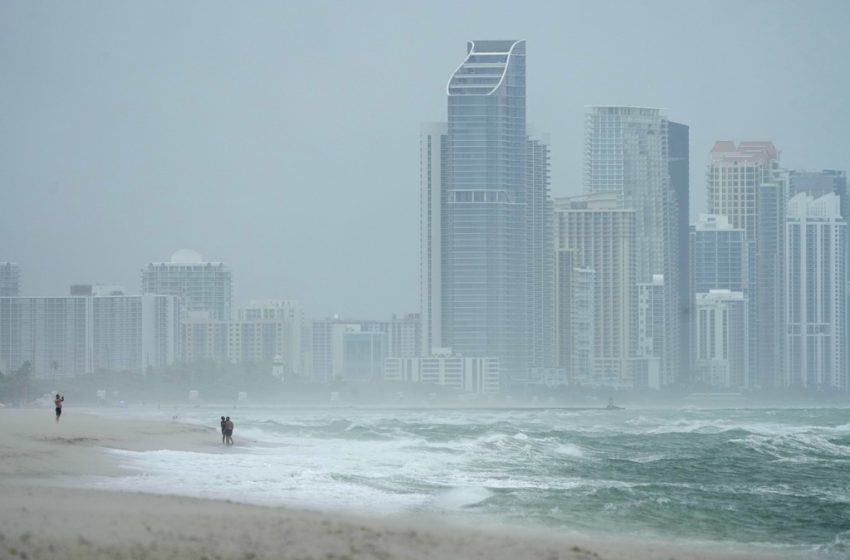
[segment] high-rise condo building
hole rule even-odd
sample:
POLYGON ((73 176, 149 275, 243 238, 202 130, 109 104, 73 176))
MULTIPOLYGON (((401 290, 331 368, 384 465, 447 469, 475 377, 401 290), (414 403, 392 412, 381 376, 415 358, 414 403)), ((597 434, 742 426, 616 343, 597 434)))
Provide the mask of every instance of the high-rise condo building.
POLYGON ((443 245, 442 216, 443 212, 447 167, 444 163, 448 145, 448 127, 446 123, 424 123, 420 130, 420 310, 422 343, 421 341, 422 355, 430 355, 432 350, 443 346, 443 299, 442 295, 443 283, 443 245))
POLYGON ((686 382, 690 376, 693 317, 693 303, 687 271, 691 258, 688 238, 690 215, 690 203, 689 126, 668 120, 667 125, 668 167, 674 203, 673 209, 674 219, 670 225, 675 229, 673 236, 676 241, 676 267, 678 282, 676 298, 678 307, 675 311, 678 315, 678 333, 679 355, 678 376, 674 375, 680 381, 686 382))
POLYGON ((772 142, 741 142, 737 145, 732 141, 716 141, 709 155, 711 159, 707 175, 707 207, 708 213, 727 217, 733 228, 744 229, 748 240, 755 240, 757 236, 758 186, 770 181, 774 170, 778 169, 778 153, 772 142))
POLYGON ((230 268, 220 262, 205 262, 197 252, 185 249, 175 252, 172 256, 170 262, 159 262, 149 263, 141 272, 142 293, 149 293, 179 296, 184 314, 191 312, 205 312, 213 320, 226 321, 231 318, 231 299, 232 281, 230 268))
MULTIPOLYGON (((744 298, 744 307, 749 315, 748 328, 739 332, 748 336, 746 357, 749 361, 750 348, 756 348, 755 330, 749 327, 755 320, 751 304, 754 284, 750 283, 750 262, 748 249, 756 245, 746 241, 746 233, 742 228, 733 228, 726 216, 707 214, 700 215, 690 234, 691 240, 691 273, 692 297, 697 299, 713 290, 725 290, 744 298)), ((746 367, 735 369, 729 375, 730 383, 734 382, 734 386, 749 385, 749 362, 746 367)), ((706 382, 705 355, 714 356, 706 348, 705 344, 701 343, 694 338, 694 348, 701 348, 703 358, 695 372, 697 379, 706 382)), ((718 309, 715 298, 703 299, 703 305, 711 305, 718 309)), ((720 363, 715 361, 714 366, 720 363)))
POLYGON ((717 141, 713 147, 707 177, 708 213, 726 216, 733 227, 744 230, 748 246, 748 300, 750 346, 749 383, 757 387, 771 387, 784 376, 784 355, 782 348, 785 330, 783 323, 784 281, 783 269, 786 201, 788 190, 787 174, 780 169, 778 152, 771 142, 761 141, 747 142, 717 141))
POLYGON ((683 331, 687 337, 687 279, 680 278, 680 272, 685 275, 687 261, 688 133, 686 126, 670 123, 657 108, 610 106, 591 107, 586 120, 585 155, 585 191, 590 194, 611 193, 619 197, 621 207, 635 210, 635 246, 638 253, 635 260, 635 282, 650 283, 654 275, 664 275, 664 338, 660 350, 661 385, 672 383, 684 375, 680 370, 682 353, 687 354, 687 340, 682 340, 683 331))
POLYGON ((448 82, 448 122, 424 125, 421 132, 421 259, 422 353, 427 356, 434 347, 450 347, 455 355, 498 357, 505 387, 525 379, 530 369, 550 365, 554 361, 553 276, 548 146, 541 141, 528 139, 526 128, 525 69, 525 41, 469 41, 465 58, 448 82))
POLYGON ((591 269, 578 267, 578 251, 573 249, 558 249, 555 253, 556 257, 555 274, 555 297, 556 366, 564 371, 569 384, 579 384, 592 381, 594 346, 594 304, 595 272, 591 269))
POLYGON ((529 324, 530 349, 529 364, 531 368, 545 368, 552 367, 556 361, 555 354, 554 279, 553 206, 550 194, 550 164, 548 144, 536 139, 528 139, 527 176, 527 223, 529 247, 528 256, 529 324))
POLYGON ((638 282, 636 291, 637 305, 636 340, 634 370, 635 386, 659 389, 663 384, 661 357, 665 346, 667 331, 665 323, 667 316, 666 310, 665 283, 663 275, 655 274, 650 282, 638 282))
POLYGON ((617 193, 589 195, 583 200, 555 199, 555 232, 558 253, 566 249, 575 252, 575 267, 593 271, 593 316, 592 370, 589 377, 593 384, 630 387, 634 382, 632 363, 634 352, 635 300, 635 210, 623 208, 617 193))
POLYGON ((787 334, 784 346, 787 368, 781 386, 848 391, 848 382, 845 364, 844 328, 845 324, 846 265, 844 261, 844 250, 846 222, 841 215, 840 197, 832 192, 816 199, 804 192, 794 196, 788 203, 786 226, 785 266, 786 294, 785 309, 787 334))
POLYGON ((711 289, 706 292, 696 294, 695 303, 694 351, 695 373, 696 379, 702 383, 715 388, 741 388, 746 385, 749 348, 747 302, 742 292, 725 289, 711 289))
POLYGON ((14 297, 20 295, 20 270, 17 263, 9 262, 0 262, 0 297, 14 297))
POLYGON ((0 371, 14 371, 27 361, 31 364, 34 375, 41 377, 74 376, 100 370, 141 373, 153 368, 172 364, 177 358, 178 324, 177 298, 163 295, 99 295, 89 290, 88 294, 59 297, 0 297, 0 371))

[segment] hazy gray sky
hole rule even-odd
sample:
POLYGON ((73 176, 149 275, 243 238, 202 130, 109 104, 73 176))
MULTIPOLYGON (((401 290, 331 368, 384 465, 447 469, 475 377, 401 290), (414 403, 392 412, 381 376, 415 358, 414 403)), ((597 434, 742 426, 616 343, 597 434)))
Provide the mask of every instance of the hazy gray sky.
POLYGON ((234 271, 235 303, 266 297, 300 299, 312 318, 334 313, 375 318, 418 310, 418 123, 445 119, 447 79, 463 58, 467 38, 520 38, 528 40, 528 116, 535 129, 551 134, 553 195, 578 194, 581 189, 584 110, 593 103, 662 106, 670 118, 690 125, 692 215, 703 209, 706 156, 714 139, 772 139, 780 149, 785 167, 850 168, 850 1, 575 2, 154 2, 46 2, 5 0, 0 7, 0 259, 20 263, 24 295, 63 295, 72 282, 120 284, 137 293, 140 268, 149 261, 167 260, 176 248, 195 248, 207 259, 227 262, 234 271))

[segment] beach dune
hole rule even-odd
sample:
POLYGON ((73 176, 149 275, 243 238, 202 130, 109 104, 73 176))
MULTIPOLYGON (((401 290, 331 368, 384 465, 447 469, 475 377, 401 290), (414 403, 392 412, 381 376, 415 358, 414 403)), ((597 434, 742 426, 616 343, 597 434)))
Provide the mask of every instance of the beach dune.
POLYGON ((169 422, 106 418, 68 409, 58 424, 53 421, 52 410, 0 409, 0 525, 0 558, 41 559, 285 559, 360 560, 491 559, 590 560, 661 559, 665 560, 789 558, 758 550, 728 549, 717 546, 694 547, 610 538, 601 539, 543 531, 513 530, 446 526, 432 520, 409 518, 394 520, 361 518, 323 512, 303 511, 174 496, 94 490, 81 487, 82 476, 130 475, 111 459, 104 449, 150 450, 163 449, 221 452, 220 435, 215 428, 169 422))

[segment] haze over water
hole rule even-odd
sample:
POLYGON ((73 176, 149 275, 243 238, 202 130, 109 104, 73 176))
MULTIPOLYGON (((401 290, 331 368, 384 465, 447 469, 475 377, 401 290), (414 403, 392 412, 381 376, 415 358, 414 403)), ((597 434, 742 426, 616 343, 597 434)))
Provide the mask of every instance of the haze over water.
POLYGON ((312 411, 286 411, 253 408, 227 411, 196 409, 180 412, 180 420, 215 425, 221 412, 230 412, 236 421, 236 446, 219 453, 157 452, 116 452, 142 475, 93 481, 96 486, 231 499, 248 502, 395 515, 439 515, 461 521, 496 523, 664 540, 761 544, 824 558, 843 558, 850 554, 850 415, 846 409, 672 410, 377 410, 331 409, 312 411), (256 441, 240 448, 246 437, 256 441))

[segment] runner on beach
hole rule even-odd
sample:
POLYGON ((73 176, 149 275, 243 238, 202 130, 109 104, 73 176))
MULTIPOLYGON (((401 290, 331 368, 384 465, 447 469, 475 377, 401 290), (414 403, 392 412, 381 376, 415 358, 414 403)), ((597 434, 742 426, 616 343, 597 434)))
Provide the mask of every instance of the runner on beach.
POLYGON ((57 424, 62 413, 62 404, 64 401, 64 397, 57 393, 54 400, 55 408, 56 420, 57 424))
POLYGON ((233 445, 232 435, 234 426, 234 423, 231 421, 229 416, 227 416, 225 422, 225 433, 227 445, 233 445))
POLYGON ((226 421, 224 416, 221 416, 220 427, 221 425, 222 441, 222 445, 226 444, 226 421))

